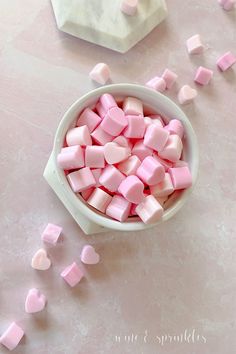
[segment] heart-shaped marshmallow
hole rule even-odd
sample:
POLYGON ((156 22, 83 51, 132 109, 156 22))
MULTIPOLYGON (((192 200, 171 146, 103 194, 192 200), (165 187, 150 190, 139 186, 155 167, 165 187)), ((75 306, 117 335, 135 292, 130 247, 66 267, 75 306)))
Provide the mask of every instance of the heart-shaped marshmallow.
POLYGON ((190 85, 184 85, 180 90, 178 94, 178 99, 181 105, 182 104, 187 104, 189 103, 196 98, 197 94, 197 91, 189 86, 190 85))
POLYGON ((81 258, 81 260, 84 264, 88 264, 93 265, 99 263, 100 259, 100 257, 98 253, 96 253, 95 248, 90 245, 85 245, 82 250, 80 258, 81 258))
POLYGON ((108 142, 104 147, 104 152, 105 160, 106 160, 108 164, 115 164, 125 160, 126 159, 131 155, 131 151, 129 147, 125 147, 121 146, 116 143, 112 142, 108 142))
POLYGON ((32 259, 31 264, 32 268, 33 268, 37 270, 46 270, 50 268, 51 264, 51 262, 47 255, 47 252, 43 249, 39 249, 35 254, 32 259))
POLYGON ((142 181, 150 186, 157 184, 164 180, 165 174, 165 170, 163 166, 153 157, 149 156, 144 159, 139 167, 136 172, 137 175, 142 181))
POLYGON ((124 197, 127 200, 132 203, 137 204, 138 204, 142 202, 144 198, 144 185, 138 177, 134 175, 130 175, 132 176, 129 176, 124 180, 121 183, 118 190, 124 197))
POLYGON ((38 289, 32 288, 34 289, 30 289, 26 298, 25 305, 25 311, 28 313, 34 313, 42 311, 45 307, 46 303, 46 298, 38 289))

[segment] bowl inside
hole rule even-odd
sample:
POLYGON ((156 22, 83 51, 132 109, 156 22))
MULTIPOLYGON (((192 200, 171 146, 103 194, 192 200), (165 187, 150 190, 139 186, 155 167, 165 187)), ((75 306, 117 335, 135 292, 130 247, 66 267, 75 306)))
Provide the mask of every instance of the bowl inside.
POLYGON ((175 103, 165 96, 155 91, 142 86, 131 84, 116 84, 99 88, 92 91, 77 100, 68 110, 65 114, 57 129, 54 142, 53 153, 56 167, 57 165, 57 156, 63 146, 65 140, 65 136, 68 129, 75 126, 79 114, 87 107, 93 108, 95 104, 103 93, 110 93, 119 101, 128 96, 133 96, 143 101, 145 109, 149 114, 154 113, 159 113, 167 123, 171 119, 178 119, 183 123, 185 130, 183 154, 183 159, 188 162, 192 174, 193 184, 191 188, 183 191, 176 191, 167 201, 162 219, 155 224, 147 225, 141 221, 134 217, 129 218, 126 222, 121 223, 97 211, 88 205, 84 199, 73 192, 62 169, 56 168, 57 177, 66 198, 85 216, 92 221, 104 227, 119 230, 129 231, 146 229, 170 218, 181 208, 191 192, 196 181, 198 168, 198 148, 196 136, 190 122, 184 113, 175 103))

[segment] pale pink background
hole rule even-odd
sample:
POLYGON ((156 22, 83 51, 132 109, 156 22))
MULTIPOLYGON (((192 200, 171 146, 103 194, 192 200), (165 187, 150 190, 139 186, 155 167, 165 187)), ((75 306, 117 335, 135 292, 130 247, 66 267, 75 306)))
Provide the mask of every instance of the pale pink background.
MULTIPOLYGON (((19 354, 108 354, 112 353, 153 354, 234 354, 236 350, 235 324, 236 306, 236 242, 235 229, 236 223, 235 142, 236 120, 236 78, 235 69, 223 74, 218 72, 215 63, 216 59, 227 50, 236 50, 236 11, 225 13, 218 5, 216 0, 169 0, 169 19, 126 54, 119 54, 61 33, 57 30, 49 0, 0 0, 0 120, 1 124, 0 155, 0 186, 1 190, 0 213, 1 246, 0 253, 0 333, 4 330, 12 320, 17 320, 26 331, 26 336, 15 352, 19 354), (64 112, 73 101, 95 87, 88 78, 88 71, 99 61, 106 61, 111 67, 113 82, 131 82, 142 83, 159 73, 167 66, 179 74, 178 86, 187 83, 194 85, 192 79, 197 65, 202 64, 214 70, 214 78, 208 87, 199 89, 199 96, 194 104, 184 108, 196 131, 199 140, 201 161, 199 179, 195 191, 185 207, 170 221, 154 229, 139 233, 121 233, 115 232, 89 237, 84 235, 43 179, 42 174, 52 147, 54 133, 64 112), (54 265, 51 270, 41 273, 32 270, 29 263, 33 254, 41 245, 40 234, 47 222, 58 223, 64 227, 64 241, 49 252, 54 265), (71 289, 61 280, 59 273, 66 265, 79 258, 81 247, 88 242, 95 245, 102 258, 102 263, 95 267, 87 267, 85 280, 75 289, 71 289), (48 298, 47 310, 35 316, 27 315, 24 311, 24 300, 27 292, 30 287, 39 287, 48 298), (208 341, 205 345, 202 341, 194 344, 180 343, 160 345, 155 336, 181 334, 185 329, 194 330, 208 341), (185 47, 185 39, 199 31, 208 48, 204 55, 188 58, 185 47), (124 335, 138 335, 137 344, 126 343, 124 335), (121 336, 120 343, 116 343, 115 335, 121 336), (145 330, 149 335, 144 341, 145 330)), ((177 87, 168 94, 175 102, 177 87)), ((8 352, 1 346, 0 353, 8 352)))

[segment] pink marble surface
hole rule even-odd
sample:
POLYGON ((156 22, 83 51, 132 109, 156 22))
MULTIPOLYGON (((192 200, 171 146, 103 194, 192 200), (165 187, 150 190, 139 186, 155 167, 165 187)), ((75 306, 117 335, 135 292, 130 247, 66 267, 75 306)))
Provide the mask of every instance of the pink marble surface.
MULTIPOLYGON (((222 74, 215 67, 215 60, 227 50, 236 50, 236 11, 227 14, 218 5, 217 0, 168 0, 169 19, 125 55, 115 53, 58 32, 49 0, 0 1, 0 114, 1 128, 0 151, 0 213, 1 237, 0 260, 0 333, 4 330, 12 320, 16 320, 26 330, 26 336, 15 352, 19 354, 106 354, 110 353, 155 354, 234 354, 236 350, 235 324, 236 310, 236 262, 235 213, 236 185, 234 179, 236 161, 235 146, 236 76, 235 69, 222 74), (173 219, 157 228, 140 233, 122 233, 114 232, 88 237, 83 234, 43 179, 42 174, 52 146, 53 136, 63 113, 74 100, 94 87, 87 75, 92 66, 99 61, 105 61, 111 66, 113 82, 131 82, 144 83, 167 66, 179 74, 179 85, 192 82, 195 69, 201 64, 214 69, 214 79, 208 87, 200 88, 196 104, 184 107, 198 135, 201 157, 199 178, 196 189, 185 207, 173 219), (71 289, 61 280, 59 273, 66 265, 79 258, 81 247, 88 242, 95 245, 103 261, 97 266, 86 267, 86 278, 76 289, 71 289), (48 250, 54 266, 48 271, 40 273, 31 269, 30 262, 33 253, 41 247, 40 234, 47 222, 60 223, 64 228, 64 242, 48 250), (39 287, 49 299, 47 309, 39 315, 27 315, 24 311, 24 299, 30 287, 39 287), (187 57, 184 40, 199 31, 208 49, 203 56, 187 57), (192 335, 188 344, 183 336, 183 343, 177 343, 177 337, 160 344, 163 335, 180 335, 185 332, 192 335), (133 334, 134 343, 128 341, 128 336, 133 334)), ((176 87, 168 95, 176 101, 176 87)), ((1 346, 0 353, 8 352, 1 346)))

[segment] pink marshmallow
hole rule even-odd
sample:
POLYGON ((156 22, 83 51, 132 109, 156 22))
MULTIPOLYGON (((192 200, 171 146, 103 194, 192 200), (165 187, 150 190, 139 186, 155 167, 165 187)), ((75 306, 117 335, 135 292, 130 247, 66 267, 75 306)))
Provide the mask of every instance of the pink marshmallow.
POLYGON ((150 88, 156 90, 154 91, 163 92, 165 91, 167 86, 166 85, 166 81, 161 77, 155 76, 157 77, 155 77, 148 81, 145 85, 150 88))
POLYGON ((130 147, 128 148, 132 149, 133 145, 129 140, 130 139, 128 139, 122 135, 118 136, 112 141, 115 143, 116 143, 121 146, 126 147, 130 147))
POLYGON ((92 139, 93 137, 94 142, 98 144, 99 145, 105 145, 107 143, 112 141, 113 140, 113 136, 107 133, 102 129, 102 128, 100 124, 91 134, 92 139))
POLYGON ((147 156, 142 162, 136 173, 139 178, 145 183, 149 185, 154 185, 159 183, 164 179, 165 175, 165 170, 163 166, 154 158, 151 156, 147 156))
POLYGON ((58 241, 59 238, 62 232, 62 227, 59 226, 54 224, 49 223, 44 230, 41 236, 42 241, 55 245, 58 241))
POLYGON ((123 103, 123 110, 126 116, 127 115, 139 115, 143 116, 143 106, 142 101, 136 98, 132 97, 126 97, 123 103))
POLYGON ((81 192, 81 195, 84 200, 87 201, 90 196, 94 190, 94 188, 92 187, 90 188, 85 190, 81 192))
POLYGON ((114 195, 111 201, 106 210, 106 215, 110 216, 112 218, 121 222, 122 222, 126 221, 129 215, 131 207, 131 203, 121 196, 117 195, 114 195))
POLYGON ((187 166, 188 168, 188 163, 187 162, 182 160, 178 160, 177 163, 176 161, 172 167, 186 167, 187 166))
POLYGON ((150 114, 148 115, 152 120, 153 122, 157 123, 158 120, 161 124, 163 128, 165 126, 165 124, 162 118, 159 114, 150 114))
POLYGON ((143 138, 146 127, 145 124, 144 119, 142 116, 128 115, 126 117, 128 124, 127 128, 125 129, 123 133, 126 138, 132 138, 139 139, 143 138))
POLYGON ((236 63, 236 56, 231 53, 232 52, 227 52, 217 60, 217 65, 222 72, 223 70, 223 72, 227 70, 231 67, 236 63))
POLYGON ((102 173, 99 179, 99 183, 111 192, 115 192, 117 191, 119 186, 121 183, 125 178, 125 177, 117 168, 112 165, 107 165, 102 172, 102 173))
POLYGON ((203 53, 204 49, 204 47, 202 43, 201 38, 199 34, 197 34, 189 38, 186 42, 187 49, 189 54, 199 54, 203 53))
POLYGON ((138 0, 122 0, 120 10, 125 14, 129 16, 134 16, 136 14, 138 5, 138 0))
POLYGON ((174 134, 175 135, 170 135, 165 146, 163 150, 159 152, 159 156, 163 159, 170 160, 168 161, 175 162, 179 160, 182 153, 183 146, 182 141, 178 135, 174 134))
POLYGON ((102 121, 101 125, 100 125, 105 132, 113 136, 118 136, 128 124, 128 122, 124 114, 123 110, 118 107, 114 107, 109 110, 106 115, 102 121))
POLYGON ((70 185, 72 189, 75 193, 81 192, 86 189, 91 188, 89 187, 95 186, 96 182, 94 177, 89 167, 86 167, 71 173, 67 175, 67 178, 70 185))
POLYGON ((142 140, 136 142, 132 150, 132 155, 136 155, 140 160, 141 161, 142 161, 148 156, 152 156, 153 150, 144 145, 142 140))
POLYGON ((167 68, 167 70, 166 68, 162 75, 162 80, 163 78, 166 84, 166 89, 171 89, 177 80, 178 76, 177 74, 176 74, 172 71, 167 68))
POLYGON ((89 245, 85 245, 82 250, 80 257, 82 263, 89 265, 93 265, 98 264, 100 260, 100 256, 99 255, 95 250, 93 246, 89 245))
POLYGON ((102 85, 106 85, 105 84, 110 78, 110 70, 107 64, 103 63, 99 63, 94 66, 94 68, 90 71, 89 75, 92 80, 102 85))
POLYGON ((105 167, 104 148, 103 146, 98 146, 94 145, 92 146, 87 146, 85 150, 85 163, 86 167, 95 168, 103 168, 105 167))
POLYGON ((76 146, 73 146, 62 148, 61 153, 58 154, 57 159, 58 166, 62 169, 69 170, 84 167, 84 150, 78 145, 74 145, 76 146))
POLYGON ((0 343, 5 346, 5 347, 11 351, 15 349, 17 347, 24 335, 24 333, 23 329, 14 322, 13 322, 2 335, 0 338, 0 343))
POLYGON ((126 160, 122 162, 118 165, 118 169, 124 174, 127 176, 136 174, 136 172, 138 168, 141 164, 141 162, 139 158, 135 155, 132 155, 126 160))
POLYGON ((180 120, 174 119, 173 119, 169 121, 169 123, 165 126, 165 130, 166 128, 172 136, 172 134, 177 134, 182 140, 184 133, 184 129, 183 125, 180 120))
POLYGON ((132 175, 125 178, 121 183, 118 189, 118 192, 127 200, 132 203, 137 204, 141 203, 143 201, 144 197, 144 185, 140 179, 136 176, 132 175))
POLYGON ((191 173, 188 167, 187 166, 185 167, 171 168, 169 169, 169 173, 171 177, 173 185, 175 190, 185 189, 191 186, 192 184, 192 178, 191 173))
POLYGON ((171 178, 169 174, 170 173, 165 173, 165 177, 163 181, 156 185, 150 187, 151 194, 155 197, 161 198, 164 197, 168 196, 173 193, 174 190, 171 178))
POLYGON ((193 90, 189 85, 185 85, 179 90, 178 97, 179 103, 182 104, 182 105, 191 103, 197 96, 197 92, 194 88, 193 90))
POLYGON ((164 167, 165 171, 168 171, 169 168, 173 167, 173 163, 169 161, 163 159, 158 155, 155 153, 154 152, 153 157, 164 167))
POLYGON ((82 271, 78 266, 76 262, 73 262, 72 264, 65 268, 61 274, 61 277, 72 287, 73 287, 79 283, 84 276, 83 272, 82 271))
POLYGON ((88 204, 96 209, 101 212, 105 213, 107 207, 111 201, 112 200, 112 196, 111 196, 100 188, 96 188, 92 193, 88 199, 87 202, 88 204))
POLYGON ((116 108, 118 107, 116 102, 114 98, 111 94, 106 93, 104 94, 100 97, 99 101, 101 104, 103 108, 106 113, 112 108, 116 107, 116 108))
POLYGON ((137 206, 135 210, 137 214, 145 224, 149 224, 154 223, 161 219, 161 218, 163 214, 163 209, 161 205, 156 199, 153 195, 148 195, 150 196, 145 197, 144 201, 137 206))
POLYGON ((100 168, 96 168, 98 169, 91 169, 91 171, 95 179, 96 183, 97 184, 93 187, 100 187, 99 179, 102 172, 102 169, 100 168))
POLYGON ((73 128, 68 131, 66 135, 66 141, 68 146, 80 145, 83 146, 92 145, 92 141, 89 130, 87 126, 83 126, 79 127, 73 128))
POLYGON ((224 10, 229 11, 233 9, 236 3, 236 0, 218 0, 219 4, 223 7, 224 10))
POLYGON ((25 309, 26 313, 28 313, 33 314, 41 311, 45 308, 47 300, 44 294, 40 292, 41 291, 35 288, 31 288, 33 289, 30 289, 27 295, 25 303, 25 309))
POLYGON ((205 68, 201 66, 197 69, 197 71, 195 75, 194 81, 199 84, 202 85, 208 85, 213 76, 213 71, 209 69, 205 68))
POLYGON ((103 106, 100 101, 96 104, 95 108, 97 112, 101 119, 103 119, 107 113, 107 112, 103 106))
POLYGON ((90 133, 100 124, 102 119, 101 119, 99 115, 98 115, 93 111, 89 108, 86 108, 79 117, 76 125, 79 126, 87 126, 90 133))
POLYGON ((104 153, 105 159, 108 164, 115 164, 120 163, 120 162, 125 160, 130 156, 131 152, 130 148, 121 146, 113 142, 109 142, 111 143, 107 143, 104 147, 104 153))
POLYGON ((144 138, 144 145, 156 151, 161 151, 164 147, 167 141, 169 136, 169 132, 165 129, 154 124, 149 126, 148 125, 144 138))

